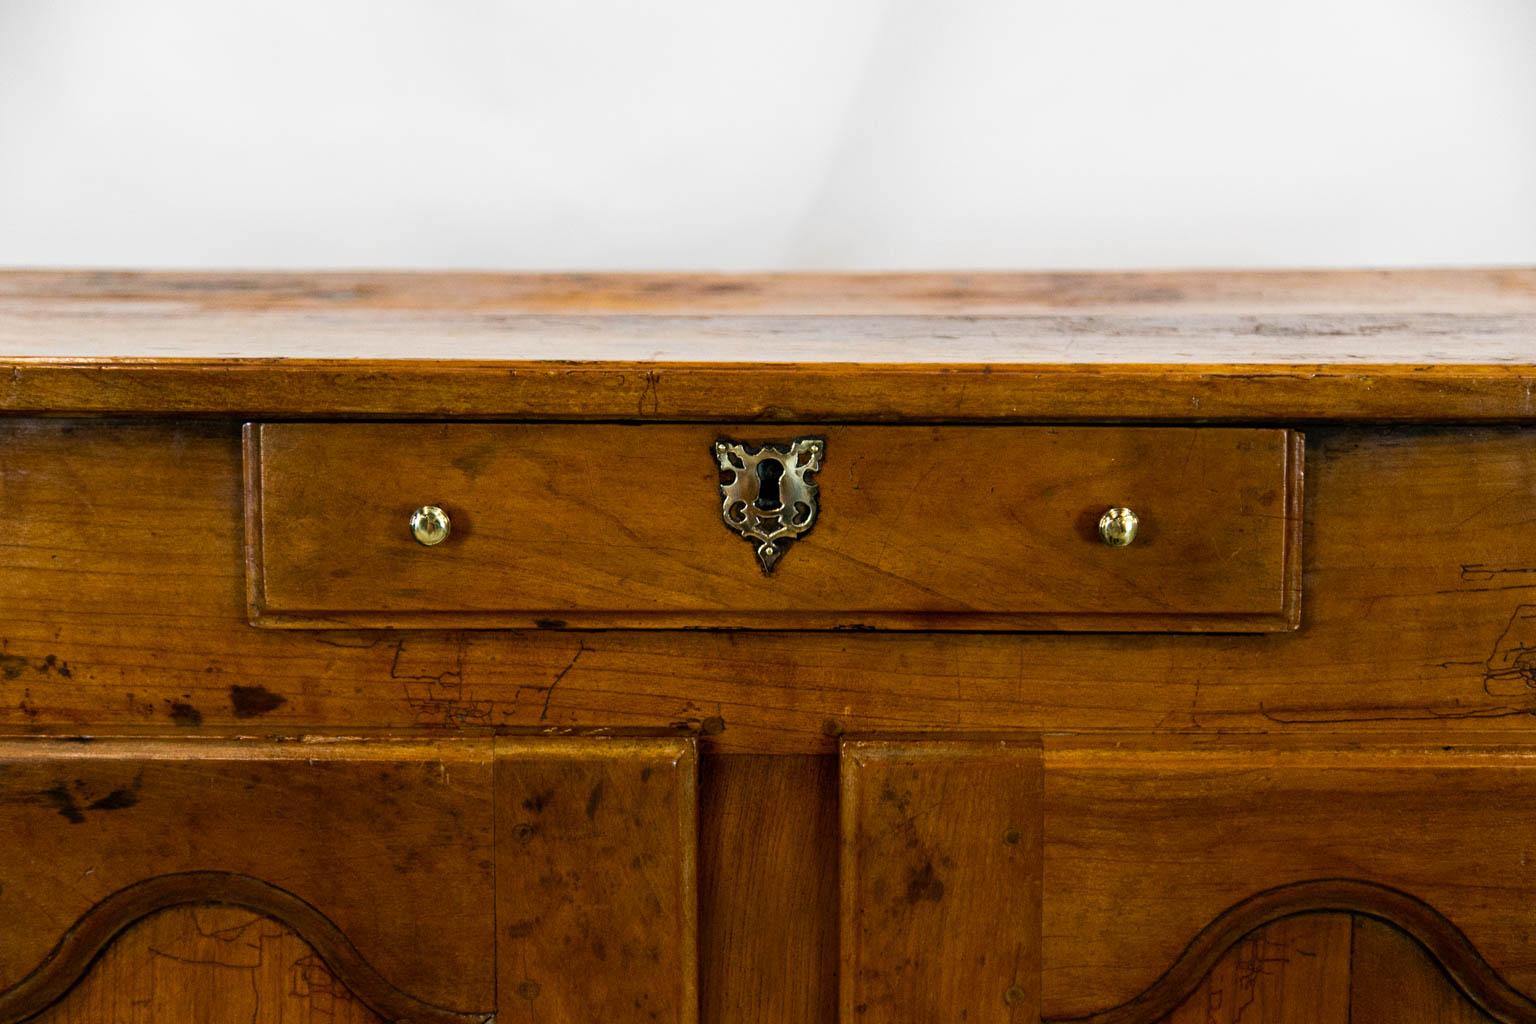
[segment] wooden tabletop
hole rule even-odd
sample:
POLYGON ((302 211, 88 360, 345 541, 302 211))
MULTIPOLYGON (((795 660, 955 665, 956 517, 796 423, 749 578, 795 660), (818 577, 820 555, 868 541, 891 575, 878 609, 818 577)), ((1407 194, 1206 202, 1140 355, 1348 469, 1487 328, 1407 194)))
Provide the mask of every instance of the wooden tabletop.
POLYGON ((516 275, 469 273, 156 273, 77 271, 0 271, 0 411, 13 413, 456 417, 551 419, 840 421, 929 420, 1244 420, 1519 421, 1536 419, 1536 269, 1063 274, 516 275))

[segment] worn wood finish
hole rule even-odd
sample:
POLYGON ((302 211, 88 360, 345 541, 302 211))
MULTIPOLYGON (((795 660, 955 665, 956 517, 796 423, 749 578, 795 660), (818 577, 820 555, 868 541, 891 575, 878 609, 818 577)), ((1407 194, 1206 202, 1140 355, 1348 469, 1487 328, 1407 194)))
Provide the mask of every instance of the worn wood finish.
MULTIPOLYGON (((1536 271, 1340 274, 672 276, 0 274, 0 837, 0 1021, 180 1019, 444 1021, 789 1021, 1044 1018, 1106 1024, 1319 1020, 1536 1024, 1536 957, 1528 923, 1536 632, 1536 434, 1536 271), (240 423, 354 419, 376 439, 330 467, 308 458, 289 475, 318 488, 348 480, 366 500, 314 524, 324 544, 287 549, 290 596, 355 586, 353 610, 400 615, 412 583, 350 515, 406 482, 395 454, 422 432, 556 438, 533 473, 458 467, 549 535, 545 550, 509 527, 494 558, 427 581, 447 607, 526 611, 510 583, 568 611, 599 611, 588 544, 602 509, 580 438, 631 436, 694 444, 729 428, 750 441, 827 430, 826 519, 764 580, 748 547, 721 526, 708 458, 641 446, 640 463, 706 493, 643 507, 700 528, 659 553, 624 535, 610 588, 623 608, 777 616, 774 630, 573 630, 575 613, 479 622, 420 617, 283 629, 252 629, 247 612, 240 423), (1145 534, 1159 572, 1095 576, 1039 515, 1135 464, 1167 518, 1199 530, 1204 548, 1145 534), (1275 546, 1222 548, 1244 525, 1284 546, 1305 596, 1297 630, 1267 634, 1130 634, 1119 599, 1202 616, 1215 595, 1259 595, 1252 568, 1275 565, 1275 546), (1172 466, 1150 436, 1215 440, 1214 420, 1269 439, 1307 427, 1307 488, 1277 513, 1232 457, 1172 466), (872 625, 847 609, 916 609, 1040 632, 791 630, 779 584, 791 580, 834 615, 795 626, 872 625), (997 438, 1120 437, 1114 466, 1078 449, 987 468, 997 438), (958 471, 925 473, 924 454, 981 436, 958 471), (926 548, 911 537, 915 511, 939 525, 926 548), (901 436, 890 456, 858 441, 901 436)), ((468 516, 460 550, 495 537, 468 516)))
POLYGON ((0 875, 0 1020, 21 1019, 62 995, 118 933, 150 913, 187 903, 222 902, 263 913, 299 933, 359 995, 382 1013, 461 1023, 494 1006, 491 966, 492 918, 485 896, 491 881, 490 743, 486 742, 277 743, 181 739, 177 741, 7 742, 0 744, 0 827, 7 849, 0 875), (453 973, 436 969, 446 961, 461 964, 453 973))
POLYGON ((690 739, 551 739, 500 740, 496 762, 498 851, 496 876, 498 1021, 534 1024, 584 1024, 591 1021, 642 1024, 694 1024, 698 1021, 697 950, 697 755, 690 739))
MULTIPOLYGON (((1283 919, 1243 937, 1217 964, 1178 1010, 1163 1019, 1162 1024, 1352 1024, 1352 953, 1353 919, 1347 914, 1316 914, 1283 919)), ((1416 1017, 1411 1019, 1426 1023, 1434 1018, 1416 1017)))
POLYGON ((287 1024, 384 1024, 331 971, 320 956, 292 930, 252 912, 224 907, 189 907, 161 912, 133 927, 110 946, 83 981, 60 1002, 32 1019, 37 1024, 166 1024, 171 1021, 202 1024, 248 1024, 271 1021, 287 1024))
POLYGON ((1021 1024, 1038 1021, 1040 1009, 1041 764, 1039 746, 1024 740, 856 739, 842 742, 841 859, 841 1020, 885 1024, 944 1019, 1021 1024))
POLYGON ((355 625, 480 626, 1014 629, 1253 632, 1294 628, 1300 607, 1301 440, 1285 431, 1217 429, 796 427, 790 434, 765 436, 753 425, 669 426, 266 424, 247 428, 247 525, 253 620, 263 624, 334 628, 355 625), (810 533, 794 542, 771 576, 759 572, 752 546, 723 523, 713 443, 719 436, 761 443, 804 435, 826 440, 818 482, 821 512, 810 533), (425 503, 444 507, 456 525, 447 541, 431 549, 416 543, 407 526, 411 511, 425 503), (1130 505, 1143 521, 1135 544, 1114 550, 1097 537, 1098 516, 1113 505, 1130 505))
POLYGON ((454 1010, 422 1001, 393 985, 366 960, 337 925, 308 903, 285 890, 248 875, 223 871, 196 871, 153 875, 156 865, 146 862, 142 866, 148 877, 119 889, 90 908, 66 933, 38 966, 15 984, 0 992, 0 1022, 15 1024, 30 1019, 66 996, 125 932, 147 917, 189 906, 211 905, 248 910, 283 923, 292 929, 360 1002, 390 1021, 426 1024, 488 1024, 490 1013, 454 1010))
POLYGON ((200 311, 373 309, 383 311, 457 310, 507 314, 834 315, 877 316, 895 314, 1020 315, 1065 310, 1106 313, 1177 308, 1191 313, 1370 312, 1397 314, 1440 312, 1471 314, 1536 311, 1536 270, 1519 268, 1459 269, 1063 272, 849 273, 513 273, 350 271, 305 272, 217 271, 206 272, 0 270, 0 303, 17 312, 63 307, 105 314, 146 304, 200 311))
POLYGON ((1532 270, 1454 272, 820 276, 168 275, 6 273, 0 281, 0 410, 41 413, 613 419, 768 421, 1255 419, 1531 420, 1536 417, 1536 304, 1532 270))
POLYGON ((1523 924, 1533 895, 1523 862, 1536 834, 1522 806, 1536 795, 1536 762, 1528 749, 1274 747, 1255 738, 1211 747, 1150 744, 1105 748, 1066 742, 1048 745, 1045 757, 1044 1015, 1062 1019, 1094 1014, 1095 1024, 1149 1022, 1210 970, 1210 960, 1239 936, 1282 915, 1313 909, 1371 913, 1402 928, 1432 950, 1469 996, 1506 1020, 1536 1020, 1536 1003, 1515 991, 1536 989, 1536 954, 1523 924))
POLYGON ((832 757, 728 755, 705 760, 701 777, 699 941, 702 1020, 709 1022, 754 1022, 758 1024, 800 1024, 837 1019, 838 898, 837 879, 838 844, 828 839, 838 834, 837 761, 832 757))
MULTIPOLYGON (((0 555, 0 606, 6 667, 0 674, 0 724, 25 731, 425 729, 437 731, 611 727, 689 731, 719 750, 748 753, 831 753, 839 732, 964 729, 1405 733, 1444 738, 1499 730, 1512 738, 1527 734, 1536 699, 1527 683, 1536 534, 1524 528, 1536 482, 1536 443, 1526 429, 1309 431, 1304 616, 1299 632, 1262 637, 1077 635, 911 635, 900 639, 853 633, 762 634, 259 630, 247 625, 242 558, 240 443, 235 424, 137 424, 20 420, 0 423, 0 504, 27 511, 9 524, 0 555)), ((756 580, 751 550, 740 541, 730 575, 756 580)), ((780 567, 814 549, 815 532, 780 567)))
POLYGON ((1353 923, 1350 1024, 1489 1024, 1492 1019, 1474 1006, 1450 983, 1439 966, 1426 957, 1423 949, 1412 937, 1380 921, 1364 916, 1355 916, 1353 923))

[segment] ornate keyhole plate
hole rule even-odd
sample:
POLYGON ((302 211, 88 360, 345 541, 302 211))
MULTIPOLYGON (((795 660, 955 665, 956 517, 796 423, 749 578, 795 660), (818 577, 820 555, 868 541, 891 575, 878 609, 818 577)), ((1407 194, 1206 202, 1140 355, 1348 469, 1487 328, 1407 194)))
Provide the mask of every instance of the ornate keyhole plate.
POLYGON ((727 527, 753 543, 764 574, 770 574, 791 543, 811 530, 818 516, 818 486, 810 477, 820 469, 826 442, 821 438, 801 438, 787 443, 768 443, 757 448, 727 439, 718 439, 712 447, 721 473, 722 516, 727 527))

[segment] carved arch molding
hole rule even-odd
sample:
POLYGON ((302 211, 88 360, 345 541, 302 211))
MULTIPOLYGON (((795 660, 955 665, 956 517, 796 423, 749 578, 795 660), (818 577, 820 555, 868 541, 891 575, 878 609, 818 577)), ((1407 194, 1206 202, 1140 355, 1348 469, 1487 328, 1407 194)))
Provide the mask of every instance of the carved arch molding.
MULTIPOLYGON (((0 1024, 21 1024, 48 1009, 80 982, 111 943, 139 921, 162 911, 190 905, 221 905, 251 911, 285 926, 307 943, 357 999, 384 1020, 407 1024, 488 1024, 495 1012, 452 1009, 429 1004, 398 988, 368 963, 337 925, 308 902, 268 882, 231 872, 203 871, 161 875, 130 886, 97 903, 69 929, 41 965, 0 995, 0 1024)), ((1344 913, 1369 917, 1392 926, 1416 942, 1466 1001, 1496 1021, 1520 1024, 1536 1021, 1536 1003, 1510 986, 1452 923, 1422 900, 1389 887, 1359 880, 1333 879, 1296 883, 1262 892, 1230 908, 1199 933, 1180 956, 1154 984, 1128 1003, 1087 1016, 1054 1019, 1047 1024, 1157 1024, 1178 1009, 1225 956, 1245 937, 1283 920, 1310 914, 1344 913)))
POLYGON ((1512 808, 1536 798, 1525 755, 1351 750, 1319 753, 1046 749, 1039 739, 844 739, 836 768, 829 758, 719 758, 701 794, 695 741, 685 737, 551 737, 316 743, 113 741, 0 744, 0 831, 8 847, 0 888, 0 1024, 26 1020, 59 1003, 134 923, 177 906, 227 905, 272 919, 298 936, 358 1000, 385 1021, 466 1024, 519 1009, 542 1020, 626 1020, 642 1005, 646 1021, 720 1024, 719 977, 741 958, 740 934, 801 914, 813 945, 794 978, 770 984, 818 988, 816 1022, 868 1008, 865 1024, 911 1021, 913 998, 974 998, 971 1022, 995 1020, 999 1005, 1040 1006, 1056 1024, 1153 1024, 1173 1013, 1246 935, 1304 914, 1347 914, 1382 922, 1410 938, 1466 1004, 1496 1021, 1536 1023, 1536 1003, 1516 989, 1533 977, 1521 927, 1526 883, 1518 862, 1536 833, 1512 808), (1433 883, 1392 886, 1401 865, 1435 872, 1433 883), (1180 882, 1200 872, 1199 900, 1178 900, 1180 882), (1149 898, 1086 905, 1087 894, 1134 894, 1149 898), (1498 821, 1506 843, 1468 843, 1498 821), (1273 877, 1311 879, 1249 894, 1273 877), (1117 914, 1129 946, 1108 943, 1117 914), (721 946, 722 914, 730 914, 733 944, 721 946), (1135 964, 1106 983, 1104 964, 1135 964), (1376 879, 1336 877, 1344 864, 1376 879))

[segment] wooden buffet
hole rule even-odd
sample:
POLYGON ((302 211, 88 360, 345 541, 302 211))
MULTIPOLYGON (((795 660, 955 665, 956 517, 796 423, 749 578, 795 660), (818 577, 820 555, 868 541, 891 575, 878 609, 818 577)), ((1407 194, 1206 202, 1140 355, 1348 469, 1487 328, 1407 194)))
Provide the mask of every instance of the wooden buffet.
POLYGON ((1536 1020, 1536 270, 828 276, 0 272, 0 1024, 523 1022, 530 1024, 1031 1024, 1393 1024, 1536 1020))

